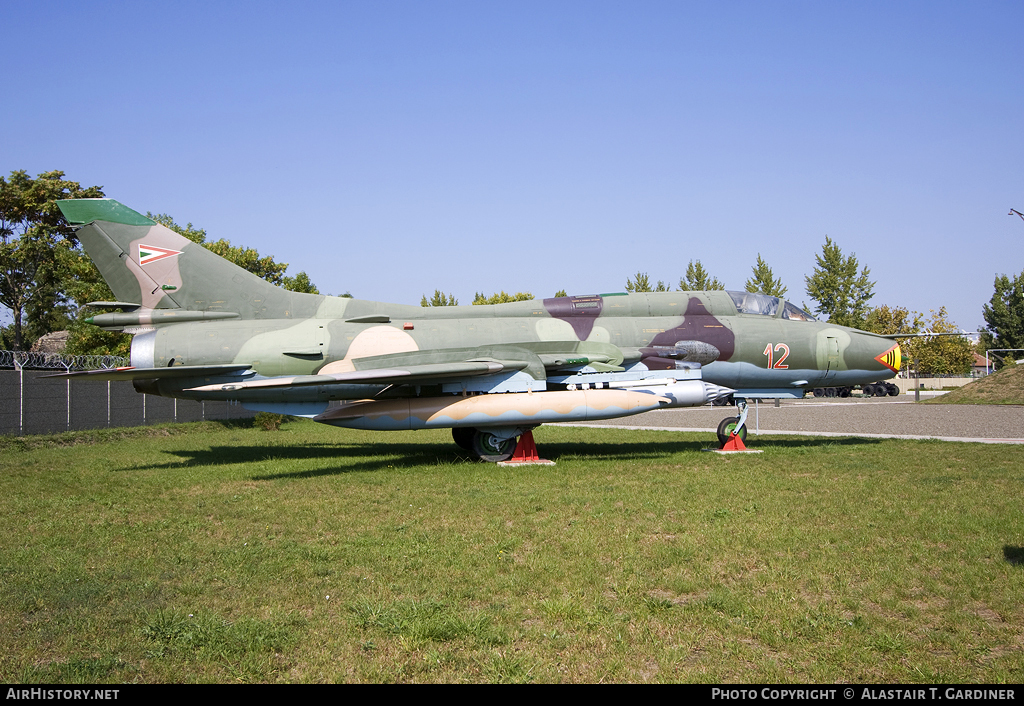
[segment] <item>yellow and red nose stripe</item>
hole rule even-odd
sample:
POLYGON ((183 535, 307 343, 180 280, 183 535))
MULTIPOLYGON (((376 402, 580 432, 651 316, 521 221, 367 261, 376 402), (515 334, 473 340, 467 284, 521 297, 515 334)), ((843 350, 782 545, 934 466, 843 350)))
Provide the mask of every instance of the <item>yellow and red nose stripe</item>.
POLYGON ((898 372, 901 366, 901 359, 902 359, 900 346, 896 344, 886 351, 875 357, 875 360, 894 372, 898 372))

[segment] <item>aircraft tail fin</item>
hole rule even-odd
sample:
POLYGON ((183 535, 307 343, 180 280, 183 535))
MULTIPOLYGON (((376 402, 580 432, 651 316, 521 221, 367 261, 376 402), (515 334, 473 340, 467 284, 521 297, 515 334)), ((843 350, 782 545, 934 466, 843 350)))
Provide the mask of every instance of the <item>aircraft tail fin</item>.
POLYGON ((112 199, 75 199, 56 202, 66 218, 73 226, 78 226, 77 235, 118 301, 136 303, 148 309, 175 309, 234 312, 244 319, 311 316, 322 297, 286 291, 277 287, 145 216, 112 199))

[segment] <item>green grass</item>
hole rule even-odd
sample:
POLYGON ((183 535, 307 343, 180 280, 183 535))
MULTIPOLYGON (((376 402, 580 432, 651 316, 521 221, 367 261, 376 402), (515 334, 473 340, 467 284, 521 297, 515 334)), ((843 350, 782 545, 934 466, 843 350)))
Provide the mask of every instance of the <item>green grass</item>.
POLYGON ((8 682, 644 682, 1019 682, 1024 669, 1024 447, 920 441, 750 437, 763 454, 725 457, 703 452, 712 435, 546 427, 535 432, 542 453, 558 465, 506 468, 470 462, 451 442, 449 432, 368 433, 287 421, 278 432, 210 422, 102 435, 88 433, 0 441, 0 680, 8 682))
POLYGON ((1024 365, 1010 365, 997 372, 963 386, 926 402, 930 404, 995 404, 1024 405, 1024 365))

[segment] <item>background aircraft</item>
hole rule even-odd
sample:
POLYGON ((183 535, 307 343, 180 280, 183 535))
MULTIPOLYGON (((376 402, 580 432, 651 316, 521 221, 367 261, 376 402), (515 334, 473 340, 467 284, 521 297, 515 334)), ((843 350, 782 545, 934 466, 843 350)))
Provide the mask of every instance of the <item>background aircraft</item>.
POLYGON ((57 202, 118 301, 92 303, 109 311, 90 320, 105 329, 132 332, 131 369, 70 373, 71 377, 102 380, 130 379, 142 393, 198 400, 238 400, 248 409, 307 417, 331 425, 372 430, 452 428, 455 441, 486 461, 510 458, 520 435, 544 422, 608 419, 669 407, 701 405, 733 394, 741 409, 740 416, 725 419, 719 429, 720 440, 744 429, 746 399, 802 397, 807 389, 864 384, 893 377, 901 365, 900 347, 888 338, 820 322, 787 301, 760 294, 718 291, 585 295, 482 306, 422 307, 291 292, 278 288, 112 199, 83 199, 57 202))

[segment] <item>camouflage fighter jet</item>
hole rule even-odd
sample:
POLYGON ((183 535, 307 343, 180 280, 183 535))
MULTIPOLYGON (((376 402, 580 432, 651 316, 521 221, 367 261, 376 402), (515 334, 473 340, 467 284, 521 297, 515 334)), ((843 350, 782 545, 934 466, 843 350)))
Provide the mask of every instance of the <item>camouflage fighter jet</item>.
POLYGON ((429 308, 292 292, 278 288, 110 198, 57 202, 118 301, 92 303, 108 311, 89 319, 97 327, 133 333, 130 368, 69 374, 74 378, 132 381, 139 392, 193 400, 236 400, 248 409, 300 416, 335 426, 376 430, 452 428, 455 442, 488 462, 510 458, 521 435, 545 422, 610 419, 662 408, 702 405, 733 394, 741 411, 718 427, 721 441, 745 432, 746 400, 761 398, 801 398, 810 388, 870 383, 895 376, 901 364, 901 348, 888 338, 821 322, 785 300, 746 292, 702 291, 574 296, 494 305, 429 308))

